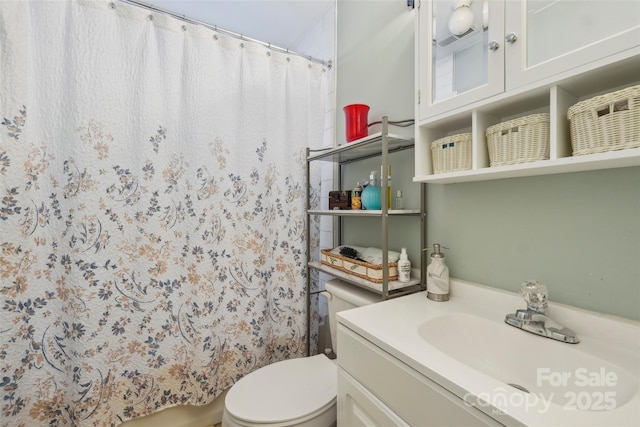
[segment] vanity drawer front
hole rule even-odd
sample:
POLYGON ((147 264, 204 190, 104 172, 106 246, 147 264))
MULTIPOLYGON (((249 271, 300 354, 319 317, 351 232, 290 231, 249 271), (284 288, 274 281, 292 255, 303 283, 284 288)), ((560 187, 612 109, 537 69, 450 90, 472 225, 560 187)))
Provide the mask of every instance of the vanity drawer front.
POLYGON ((337 400, 338 404, 337 421, 338 426, 358 427, 371 426, 400 427, 413 427, 408 424, 378 399, 374 396, 361 384, 340 368, 338 371, 338 391, 337 400))
POLYGON ((339 325, 338 330, 339 366, 347 372, 387 406, 411 425, 418 426, 439 425, 472 427, 473 426, 503 426, 482 412, 466 404, 458 397, 356 334, 343 325, 339 325))

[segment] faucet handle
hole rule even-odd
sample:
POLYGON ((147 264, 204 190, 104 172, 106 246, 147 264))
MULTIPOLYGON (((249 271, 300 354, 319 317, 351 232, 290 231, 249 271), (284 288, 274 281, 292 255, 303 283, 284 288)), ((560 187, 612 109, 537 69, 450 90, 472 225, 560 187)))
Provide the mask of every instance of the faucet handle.
POLYGON ((527 309, 543 313, 547 310, 547 304, 548 292, 545 285, 535 280, 527 280, 522 285, 520 289, 520 295, 523 297, 527 304, 527 309))

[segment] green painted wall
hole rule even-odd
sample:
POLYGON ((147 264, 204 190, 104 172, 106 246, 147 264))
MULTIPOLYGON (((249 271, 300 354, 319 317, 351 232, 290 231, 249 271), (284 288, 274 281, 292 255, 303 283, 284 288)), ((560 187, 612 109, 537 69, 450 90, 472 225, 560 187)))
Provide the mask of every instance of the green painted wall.
MULTIPOLYGON (((404 208, 419 210, 420 206, 420 185, 412 182, 414 174, 414 149, 390 154, 389 161, 392 168, 392 193, 399 189, 403 191, 403 198, 404 208)), ((405 246, 413 268, 419 268, 420 256, 420 218, 416 216, 389 216, 389 250, 399 251, 405 246)), ((343 218, 343 242, 360 246, 381 247, 381 218, 343 218)), ((380 174, 381 157, 353 163, 343 169, 343 189, 351 189, 355 186, 357 181, 363 182, 368 180, 370 171, 377 170, 379 178, 380 174)))
MULTIPOLYGON (((439 243, 450 248, 445 253, 451 276, 515 292, 526 279, 538 279, 548 287, 551 300, 573 306, 633 319, 640 320, 640 167, 448 185, 428 185, 427 210, 427 243, 439 243)), ((336 123, 338 143, 343 143, 344 125, 341 108, 348 103, 363 102, 372 105, 371 119, 387 114, 392 120, 412 115, 414 56, 406 49, 412 48, 414 11, 408 11, 403 2, 370 2, 338 0, 336 123)), ((420 222, 394 218, 390 247, 397 248, 407 242, 410 257, 414 266, 419 257, 416 235, 420 222)), ((378 222, 354 219, 347 224, 345 233, 349 241, 372 242, 378 222)), ((411 189, 412 179, 403 175, 413 171, 413 164, 404 155, 413 155, 413 151, 405 151, 393 160, 393 185, 411 189)), ((365 180, 375 164, 354 164, 345 175, 345 188, 350 188, 356 180, 365 180)), ((405 206, 418 194, 418 185, 414 184, 415 196, 405 195, 405 206)))
POLYGON ((640 167, 626 168, 472 183, 428 186, 428 210, 427 231, 430 241, 437 241, 450 248, 446 253, 451 276, 516 292, 525 279, 538 279, 547 286, 551 300, 573 306, 633 319, 640 320, 640 167))

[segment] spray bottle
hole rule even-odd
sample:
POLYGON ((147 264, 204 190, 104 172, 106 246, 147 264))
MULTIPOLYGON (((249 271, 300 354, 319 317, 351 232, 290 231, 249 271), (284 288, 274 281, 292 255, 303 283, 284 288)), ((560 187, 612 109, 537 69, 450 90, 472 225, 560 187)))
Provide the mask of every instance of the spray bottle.
POLYGON ((368 184, 363 190, 361 195, 361 199, 362 203, 364 209, 371 210, 381 210, 381 188, 377 186, 377 182, 376 171, 371 171, 368 184))
POLYGON ((449 300, 449 270, 444 261, 444 254, 440 252, 441 244, 434 244, 431 256, 431 262, 427 268, 427 298, 440 302, 449 300))
POLYGON ((409 260, 407 255, 406 248, 402 248, 400 257, 397 263, 398 273, 398 281, 405 283, 410 281, 411 277, 411 264, 409 260))

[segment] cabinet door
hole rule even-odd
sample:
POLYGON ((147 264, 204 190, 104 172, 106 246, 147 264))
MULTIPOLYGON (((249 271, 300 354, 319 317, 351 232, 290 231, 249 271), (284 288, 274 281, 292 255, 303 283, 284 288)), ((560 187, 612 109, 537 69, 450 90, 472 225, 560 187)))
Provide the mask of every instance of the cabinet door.
POLYGON ((359 383, 344 371, 339 368, 338 379, 338 391, 337 404, 338 408, 337 421, 337 426, 362 427, 369 427, 373 426, 386 427, 409 427, 409 425, 359 383))
POLYGON ((591 0, 524 0, 506 2, 505 37, 512 41, 505 43, 506 67, 506 91, 565 72, 578 71, 585 71, 592 67, 605 65, 609 57, 616 55, 624 56, 624 52, 640 45, 640 1, 618 0, 595 1, 591 0))
POLYGON ((418 77, 420 90, 419 115, 421 119, 433 117, 504 91, 504 51, 502 42, 504 31, 504 1, 474 0, 435 0, 427 2, 423 2, 420 7, 417 33, 419 38, 418 49, 418 77))

